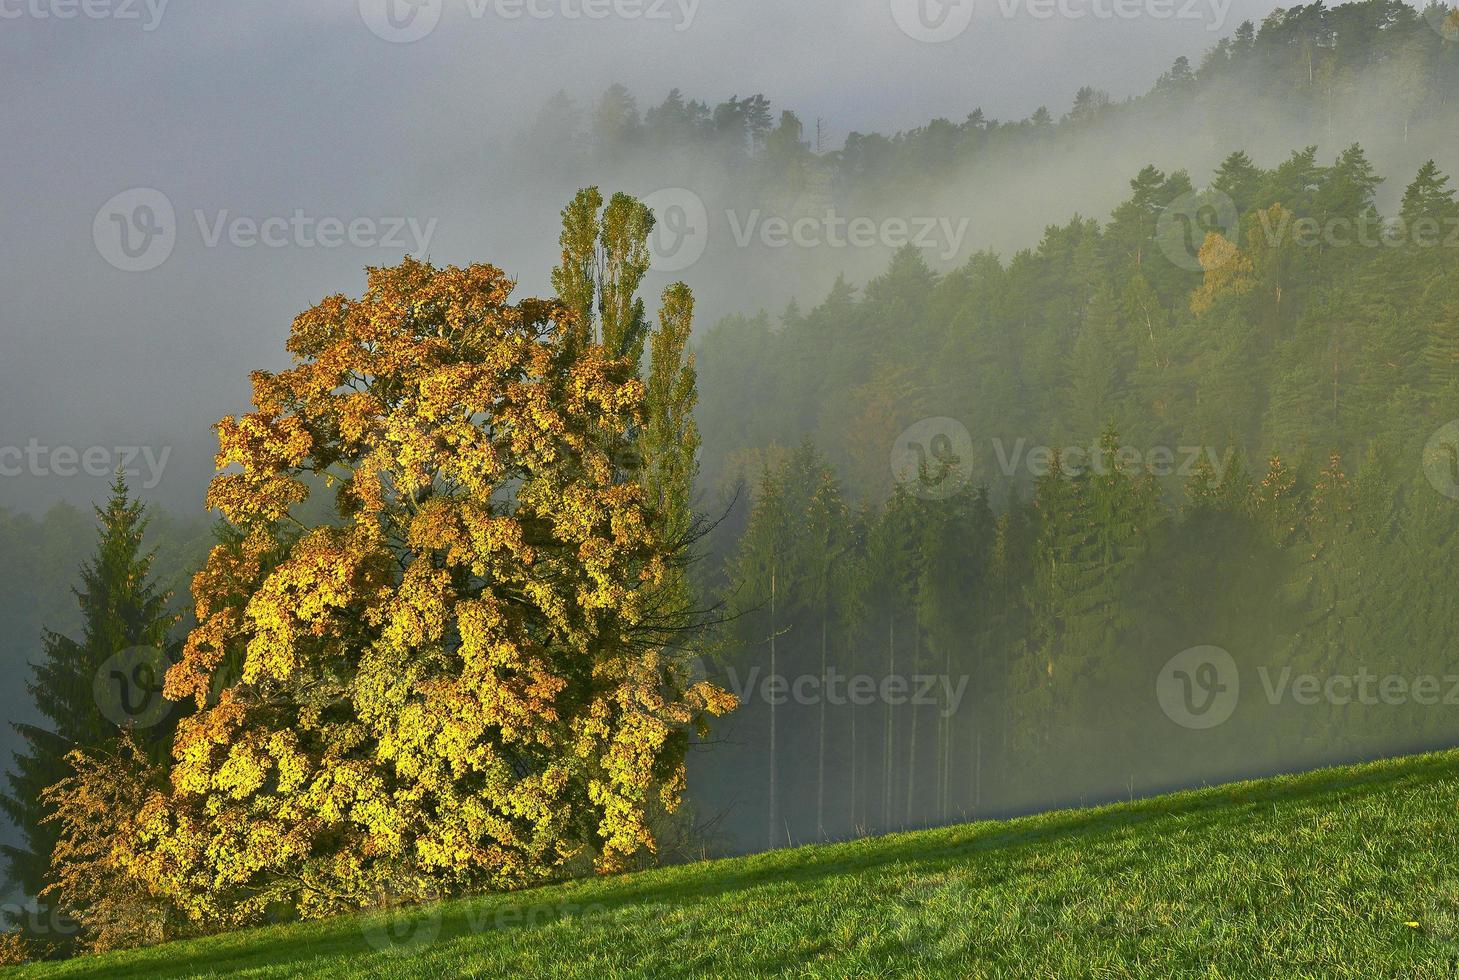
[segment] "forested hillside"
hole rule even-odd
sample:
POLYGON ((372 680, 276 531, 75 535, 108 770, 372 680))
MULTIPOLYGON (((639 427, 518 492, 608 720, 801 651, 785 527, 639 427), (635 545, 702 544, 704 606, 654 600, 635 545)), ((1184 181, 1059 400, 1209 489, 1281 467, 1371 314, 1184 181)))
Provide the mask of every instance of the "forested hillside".
MULTIPOLYGON (((1453 743, 1459 691, 1458 612, 1447 583, 1458 552, 1455 454, 1459 444, 1459 210, 1449 178, 1432 160, 1384 174, 1357 143, 1324 154, 1311 145, 1266 158, 1236 147, 1209 171, 1138 167, 1123 200, 1101 219, 1072 215, 1046 229, 1036 249, 978 253, 946 272, 909 246, 863 287, 843 278, 815 306, 723 319, 700 343, 707 508, 728 513, 715 542, 726 563, 715 579, 734 623, 720 670, 730 685, 759 673, 722 751, 743 753, 744 781, 704 776, 714 806, 754 800, 736 835, 777 843, 1130 793, 1453 743), (1239 677, 1240 699, 1210 728, 1163 705, 1185 650, 1229 653, 1221 672, 1187 672, 1185 693, 1196 705, 1239 677), (928 678, 926 697, 860 705, 834 677, 928 678), (806 698, 762 685, 769 674, 809 679, 806 698)), ((1247 80, 1267 79, 1301 113, 1321 106, 1314 85, 1375 71, 1392 80, 1417 49, 1431 53, 1425 72, 1452 71, 1457 49, 1418 21, 1365 35, 1379 4, 1270 20, 1256 40, 1220 45, 1186 88, 1212 94, 1235 58, 1247 80)), ((1426 89, 1408 124, 1451 112, 1442 86, 1426 89)), ((1179 70, 1146 100, 1110 113, 1151 113, 1179 70)), ((887 143, 906 153, 929 138, 922 132, 887 143)))
POLYGON ((938 224, 922 239, 929 263, 941 270, 955 268, 986 247, 1008 256, 1037 242, 1045 226, 1066 223, 1072 215, 1105 216, 1119 204, 1128 178, 1150 163, 1168 173, 1184 169, 1202 184, 1232 150, 1272 167, 1294 149, 1316 144, 1323 164, 1358 142, 1390 182, 1379 190, 1384 207, 1395 211, 1403 184, 1431 157, 1450 173, 1459 170, 1459 19, 1447 5, 1411 6, 1398 0, 1364 0, 1330 7, 1319 2, 1274 12, 1260 23, 1226 24, 1212 47, 1182 53, 1142 96, 1121 99, 1087 85, 1024 119, 1000 119, 978 106, 984 99, 974 70, 956 82, 967 113, 891 134, 857 132, 845 118, 819 118, 752 92, 713 103, 676 90, 650 103, 618 85, 593 100, 560 92, 547 103, 531 131, 515 146, 519 179, 552 187, 555 199, 585 183, 612 180, 644 196, 668 188, 689 190, 705 204, 704 255, 693 268, 702 302, 710 314, 751 313, 762 303, 775 315, 793 298, 807 305, 824 297, 839 274, 858 286, 881 273, 896 243, 835 245, 832 232, 817 228, 808 244, 777 244, 762 232, 775 219, 907 221, 915 239, 923 221, 938 224))

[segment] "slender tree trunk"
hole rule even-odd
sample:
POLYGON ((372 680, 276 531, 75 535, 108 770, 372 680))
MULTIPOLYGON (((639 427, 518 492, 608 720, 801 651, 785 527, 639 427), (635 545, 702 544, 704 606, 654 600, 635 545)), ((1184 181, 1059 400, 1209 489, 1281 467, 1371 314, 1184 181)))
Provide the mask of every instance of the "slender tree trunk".
POLYGON ((916 765, 916 758, 918 727, 918 713, 916 704, 911 704, 909 713, 910 724, 908 762, 909 768, 907 786, 906 809, 904 821, 904 826, 910 826, 912 821, 914 797, 916 765))
MULTIPOLYGON (((910 723, 907 790, 904 826, 911 825, 913 812, 916 768, 916 756, 918 736, 918 716, 917 705, 914 701, 910 706, 910 723)), ((920 653, 920 607, 917 607, 914 622, 913 648, 910 662, 914 670, 918 664, 920 653)))
POLYGON ((951 653, 949 648, 945 655, 945 669, 942 694, 942 761, 941 780, 942 784, 941 803, 941 816, 944 821, 949 817, 951 788, 950 784, 951 766, 952 731, 953 723, 948 690, 952 680, 951 669, 951 653))
MULTIPOLYGON (((769 757, 769 823, 768 846, 774 849, 778 833, 777 792, 776 706, 774 698, 768 699, 770 703, 769 757)), ((771 598, 770 605, 770 678, 775 678, 777 669, 776 652, 776 570, 772 564, 771 598)))
POLYGON ((976 735, 975 742, 974 794, 974 812, 976 813, 981 806, 981 781, 982 759, 982 735, 980 730, 976 735))
POLYGON ((1012 708, 1009 703, 1012 686, 1010 675, 1011 656, 1007 649, 1007 638, 1000 633, 1002 651, 1002 667, 999 697, 999 717, 997 755, 997 774, 994 784, 1000 794, 1006 794, 1008 782, 1006 775, 1011 768, 1013 755, 1011 730, 1012 720, 1012 708))
POLYGON ((826 680, 827 634, 826 610, 823 606, 821 638, 820 695, 818 756, 817 789, 817 834, 819 839, 825 840, 824 817, 824 788, 826 733, 826 680))
MULTIPOLYGON (((850 752, 850 810, 853 832, 858 834, 865 818, 858 820, 857 812, 858 800, 857 732, 857 704, 853 697, 849 704, 850 752)), ((860 641, 852 643, 850 654, 851 658, 850 674, 853 679, 856 675, 858 660, 857 653, 860 641)))
MULTIPOLYGON (((894 745, 894 732, 893 705, 888 698, 885 713, 886 723, 884 741, 883 764, 883 791, 882 824, 883 828, 889 827, 891 821, 894 745)), ((887 677, 893 677, 895 668, 894 615, 889 621, 889 650, 887 677)))
POLYGON ((945 798, 945 782, 946 724, 945 695, 939 692, 937 723, 934 736, 934 755, 935 791, 934 812, 940 820, 945 818, 946 811, 945 798))

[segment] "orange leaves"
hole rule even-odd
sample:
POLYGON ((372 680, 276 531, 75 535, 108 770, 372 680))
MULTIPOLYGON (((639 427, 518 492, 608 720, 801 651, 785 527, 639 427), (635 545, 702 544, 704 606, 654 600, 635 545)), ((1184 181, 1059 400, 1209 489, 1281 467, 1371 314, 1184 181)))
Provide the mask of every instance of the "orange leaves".
POLYGON ((239 609, 224 608, 204 621, 191 632, 185 644, 181 661, 170 668, 166 676, 164 691, 166 697, 175 700, 194 698, 199 708, 204 707, 210 688, 211 678, 226 654, 229 640, 235 635, 241 618, 239 609))
POLYGON ((294 507, 308 499, 308 489, 302 482, 285 475, 257 477, 235 474, 225 474, 214 479, 207 493, 207 507, 219 511, 229 521, 240 526, 261 522, 274 522, 285 518, 294 507))
POLYGON ((383 577, 388 559, 368 527, 346 531, 325 527, 306 534, 295 545, 291 554, 265 580, 247 603, 246 612, 250 634, 242 678, 250 684, 266 677, 284 682, 301 663, 305 640, 342 640, 351 630, 355 617, 374 607, 390 592, 383 577))
POLYGON ((444 636, 448 618, 454 614, 454 595, 452 577, 446 570, 437 568, 427 559, 417 559, 406 571, 391 601, 388 616, 380 641, 390 649, 408 655, 411 650, 439 643, 444 636))
POLYGON ((1236 245, 1215 231, 1209 232, 1198 253, 1198 260, 1204 272, 1203 284, 1191 295, 1190 310, 1199 316, 1208 311, 1222 295, 1245 295, 1254 288, 1252 259, 1236 245))
POLYGON ((551 875, 584 848, 599 848, 601 867, 617 867, 654 842, 645 822, 651 797, 678 800, 688 731, 732 706, 733 698, 709 684, 686 686, 646 637, 645 610, 672 557, 624 460, 633 459, 646 393, 632 365, 591 344, 570 345, 561 305, 535 299, 508 306, 512 282, 490 265, 440 269, 410 259, 391 269, 371 269, 362 298, 329 297, 297 318, 288 344, 295 366, 281 373, 253 375, 256 413, 219 423, 220 468, 208 498, 235 527, 193 583, 200 621, 166 683, 169 698, 193 698, 200 709, 177 729, 171 795, 148 820, 146 848, 169 859, 148 864, 147 883, 192 913, 254 920, 272 900, 290 903, 307 916, 364 906, 403 876, 428 892, 522 884, 551 875), (334 513, 324 520, 310 493, 334 487, 334 513))
POLYGON ((221 469, 233 464, 241 465, 247 473, 267 474, 298 466, 307 459, 313 447, 312 438, 303 420, 295 416, 266 415, 258 413, 235 418, 226 416, 215 427, 218 434, 220 449, 215 464, 221 469))

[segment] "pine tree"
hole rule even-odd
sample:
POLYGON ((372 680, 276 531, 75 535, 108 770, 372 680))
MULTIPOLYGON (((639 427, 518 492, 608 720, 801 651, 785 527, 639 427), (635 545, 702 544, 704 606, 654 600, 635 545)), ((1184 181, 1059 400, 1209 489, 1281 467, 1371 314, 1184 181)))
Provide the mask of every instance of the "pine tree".
POLYGON ((847 546, 847 509, 831 470, 815 457, 815 489, 803 519, 803 534, 806 542, 810 597, 819 621, 819 648, 820 692, 818 718, 816 781, 816 834, 818 839, 826 838, 825 819, 827 737, 827 660, 833 622, 840 612, 834 605, 844 590, 838 587, 838 564, 847 546))
MULTIPOLYGON (((1384 180, 1375 173, 1359 144, 1353 144, 1340 153, 1334 165, 1326 170, 1315 200, 1319 217, 1326 219, 1336 218, 1373 221, 1378 216, 1373 202, 1377 188, 1384 180)), ((1370 226, 1369 235, 1376 235, 1378 229, 1370 226)))
POLYGON ((1124 331, 1119 301, 1106 285, 1095 294, 1068 357, 1065 373, 1069 383, 1066 394, 1067 420, 1081 424, 1091 419, 1117 418, 1121 415, 1125 379, 1134 359, 1134 346, 1124 331))
POLYGON ((1414 180, 1406 189, 1401 203, 1400 216, 1411 232, 1419 221, 1426 218, 1439 222, 1441 231, 1444 222, 1459 217, 1459 203, 1455 202, 1455 190, 1448 187, 1449 177, 1439 170, 1432 158, 1422 166, 1414 180))
POLYGON ((1227 156, 1217 169, 1212 185, 1218 191, 1227 195, 1234 202, 1238 214, 1244 214, 1251 208, 1259 205, 1258 195, 1264 175, 1245 152, 1236 151, 1227 156))
MULTIPOLYGON (((743 648, 753 652, 764 649, 768 657, 769 677, 775 678, 779 669, 777 642, 782 629, 781 594, 790 539, 785 496, 781 481, 782 471, 773 472, 768 465, 761 472, 748 525, 740 540, 730 568, 728 601, 737 614, 742 632, 739 638, 743 648)), ((781 840, 778 803, 779 757, 776 702, 772 698, 769 703, 767 767, 767 847, 775 847, 781 840)))
MULTIPOLYGON (((41 798, 44 790, 73 774, 64 757, 73 750, 96 750, 118 736, 117 722, 105 714, 93 690, 98 672, 114 655, 139 648, 158 650, 158 666, 175 651, 168 633, 178 618, 167 610, 171 597, 151 583, 153 555, 142 551, 148 520, 144 506, 131 498, 124 477, 116 476, 106 508, 96 508, 99 525, 97 553, 80 571, 81 587, 74 591, 84 619, 80 640, 47 631, 43 637, 43 658, 33 665, 27 687, 45 723, 12 725, 26 745, 15 757, 7 794, 0 795, 0 806, 20 830, 24 844, 2 848, 11 878, 28 895, 34 897, 49 883, 51 857, 60 828, 44 821, 48 814, 41 798)), ((146 746, 166 746, 171 726, 159 725, 136 733, 146 746)), ((151 679, 158 689, 146 693, 149 698, 160 698, 161 676, 151 679)), ((44 944, 57 938, 51 935, 35 937, 44 944)))

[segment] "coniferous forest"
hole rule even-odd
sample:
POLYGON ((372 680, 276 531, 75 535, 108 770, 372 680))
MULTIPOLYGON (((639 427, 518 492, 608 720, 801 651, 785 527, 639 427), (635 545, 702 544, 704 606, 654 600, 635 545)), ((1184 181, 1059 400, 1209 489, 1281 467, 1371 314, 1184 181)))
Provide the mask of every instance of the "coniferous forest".
POLYGON ((1106 802, 1459 746, 1459 58, 1459 15, 1446 6, 1366 0, 1278 9, 1220 31, 1130 95, 1082 85, 1064 105, 1001 121, 979 107, 888 134, 839 128, 758 94, 704 102, 678 87, 644 109, 629 85, 538 95, 484 164, 510 208, 538 211, 508 255, 370 254, 364 277, 310 280, 291 324, 268 323, 267 363, 236 365, 224 415, 188 420, 208 433, 207 482, 175 479, 153 498, 145 476, 116 466, 89 509, 57 497, 0 502, 0 648, 14 680, 6 689, 6 959, 53 958, 731 855, 1106 802))

